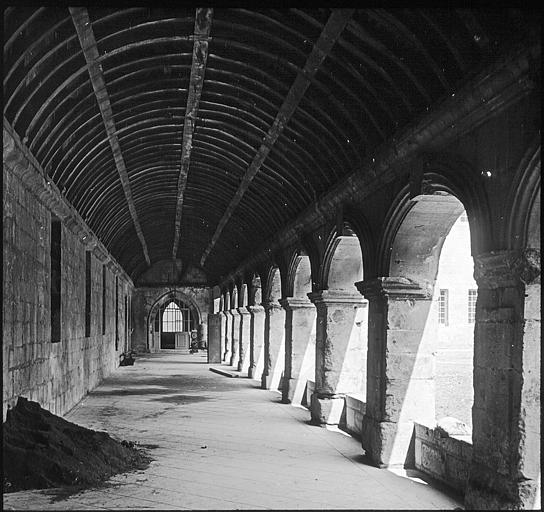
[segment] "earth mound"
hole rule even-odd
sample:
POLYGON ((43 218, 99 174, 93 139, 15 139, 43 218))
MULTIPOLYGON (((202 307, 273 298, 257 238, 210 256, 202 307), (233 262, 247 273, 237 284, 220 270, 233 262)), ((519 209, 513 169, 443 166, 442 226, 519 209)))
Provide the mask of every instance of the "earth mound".
POLYGON ((38 403, 19 397, 16 406, 8 411, 6 421, 3 425, 3 492, 13 492, 30 489, 39 489, 66 486, 92 487, 106 480, 116 474, 146 468, 153 459, 131 442, 114 440, 105 432, 91 430, 65 420, 42 408, 38 403))

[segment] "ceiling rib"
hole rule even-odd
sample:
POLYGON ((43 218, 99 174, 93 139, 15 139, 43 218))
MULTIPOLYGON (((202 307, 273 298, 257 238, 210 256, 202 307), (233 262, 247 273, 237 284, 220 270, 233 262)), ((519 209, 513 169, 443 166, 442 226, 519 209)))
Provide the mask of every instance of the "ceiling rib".
POLYGON ((217 242, 222 231, 257 173, 286 125, 297 108, 313 78, 324 60, 330 52, 339 37, 352 16, 355 9, 336 9, 332 13, 306 61, 304 68, 297 76, 286 97, 273 123, 245 174, 239 187, 219 223, 212 239, 202 255, 199 265, 203 266, 209 254, 217 242))
POLYGON ((181 162, 178 183, 174 240, 172 251, 172 259, 176 258, 180 238, 182 209, 185 188, 189 169, 193 135, 202 91, 208 53, 208 41, 212 22, 213 8, 197 8, 195 16, 193 53, 186 111, 184 123, 181 162))
POLYGON ((140 241, 146 262, 151 265, 146 242, 138 219, 126 168, 119 142, 108 93, 106 87, 102 66, 99 62, 99 55, 96 42, 87 9, 83 7, 69 7, 70 12, 85 57, 90 78, 102 117, 122 186, 137 235, 140 241))

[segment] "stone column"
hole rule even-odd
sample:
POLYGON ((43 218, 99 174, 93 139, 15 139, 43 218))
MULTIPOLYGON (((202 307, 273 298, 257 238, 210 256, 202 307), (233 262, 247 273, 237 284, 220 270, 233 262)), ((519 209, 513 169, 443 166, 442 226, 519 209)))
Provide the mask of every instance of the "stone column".
POLYGON ((238 309, 240 317, 239 352, 238 371, 245 373, 248 372, 250 361, 250 349, 251 323, 250 312, 247 307, 242 307, 238 309))
POLYGON ((282 403, 301 404, 307 380, 315 377, 315 337, 316 309, 313 303, 307 299, 287 298, 279 302, 286 311, 285 330, 285 365, 282 389, 282 403))
POLYGON ((434 427, 435 421, 434 346, 436 342, 436 322, 427 322, 432 303, 432 291, 406 278, 398 277, 383 277, 356 283, 357 288, 369 300, 368 329, 367 402, 362 428, 362 446, 375 464, 381 467, 400 465, 411 462, 412 454, 410 448, 415 422, 434 427))
POLYGON ((229 363, 231 357, 232 335, 232 322, 233 318, 231 312, 228 310, 223 312, 225 319, 225 325, 224 348, 223 361, 229 363))
POLYGON ((506 251, 500 251, 475 257, 475 279, 479 285, 476 312, 474 366, 473 453, 465 502, 466 509, 530 509, 538 506, 540 490, 540 366, 541 337, 540 328, 540 250, 531 249, 522 254, 506 251))
POLYGON ((264 366, 264 341, 265 319, 265 313, 263 305, 255 305, 248 308, 251 314, 250 345, 250 363, 248 371, 248 377, 254 379, 261 380, 264 366))
POLYGON ((218 314, 220 321, 220 358, 219 362, 223 361, 223 357, 225 353, 225 346, 226 324, 226 315, 224 311, 220 311, 218 314))
POLYGON ((221 339, 222 335, 221 328, 221 314, 208 314, 208 330, 207 334, 208 354, 208 363, 221 363, 221 339))
POLYGON ((278 389, 281 377, 284 367, 284 357, 285 317, 285 311, 278 302, 268 302, 264 304, 265 311, 264 366, 261 384, 263 389, 278 389))
POLYGON ((232 316, 232 327, 231 350, 231 354, 229 363, 231 366, 238 367, 239 354, 240 332, 241 315, 239 314, 238 309, 231 309, 230 312, 232 316))
POLYGON ((354 326, 358 308, 363 307, 363 298, 356 292, 351 293, 340 290, 325 290, 307 294, 317 309, 315 377, 315 390, 311 400, 311 414, 313 423, 336 425, 340 422, 344 407, 344 397, 346 393, 355 392, 359 394, 363 386, 364 364, 364 348, 354 326))

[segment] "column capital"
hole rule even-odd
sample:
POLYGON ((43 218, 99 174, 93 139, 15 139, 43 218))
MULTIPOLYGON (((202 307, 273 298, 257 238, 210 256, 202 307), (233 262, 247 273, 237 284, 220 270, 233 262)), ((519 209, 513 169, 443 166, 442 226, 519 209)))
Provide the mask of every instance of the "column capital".
POLYGON ((272 301, 268 300, 267 301, 263 301, 262 304, 265 310, 266 311, 279 310, 283 309, 279 302, 276 300, 272 301))
POLYGON ((250 312, 253 313, 257 313, 264 312, 264 308, 263 305, 259 304, 255 304, 247 307, 250 312))
POLYGON ((299 309, 314 309, 315 307, 311 301, 306 298, 302 298, 286 297, 279 301, 281 305, 284 309, 292 311, 299 309))
POLYGON ((361 294, 369 300, 380 298, 385 298, 390 297, 396 299, 429 300, 432 299, 432 290, 422 286, 418 283, 408 278, 402 277, 379 277, 357 282, 355 285, 361 294))
POLYGON ((244 306, 237 308, 238 313, 243 316, 245 315, 249 315, 250 313, 248 307, 244 306))
POLYGON ((344 304, 346 305, 363 304, 363 298, 359 293, 340 290, 320 290, 320 291, 309 293, 307 295, 311 302, 317 306, 322 305, 344 304))
POLYGON ((540 249, 527 249, 524 251, 514 251, 510 250, 494 251, 478 255, 474 257, 474 278, 480 288, 491 289, 510 286, 517 286, 522 282, 525 284, 540 283, 540 249))

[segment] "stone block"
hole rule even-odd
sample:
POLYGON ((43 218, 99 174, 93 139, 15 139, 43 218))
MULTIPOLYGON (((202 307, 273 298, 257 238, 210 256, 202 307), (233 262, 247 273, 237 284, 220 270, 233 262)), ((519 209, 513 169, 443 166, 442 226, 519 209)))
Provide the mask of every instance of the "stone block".
POLYGON ((394 330, 411 330, 424 331, 432 304, 432 300, 414 300, 410 299, 402 300, 390 300, 388 302, 388 310, 387 321, 389 329, 394 330))
POLYGON ((419 444, 416 437, 415 449, 419 452, 416 456, 416 462, 419 458, 419 464, 416 463, 416 468, 436 478, 444 479, 446 475, 446 454, 435 444, 423 442, 419 444))
POLYGON ((345 408, 346 426, 346 430, 355 436, 360 437, 362 432, 362 422, 366 409, 366 405, 362 396, 346 395, 345 398, 345 408))
POLYGON ((385 355, 385 364, 387 380, 404 380, 408 381, 416 379, 432 379, 435 374, 435 356, 431 353, 424 354, 418 353, 411 353, 411 354, 392 352, 387 347, 385 355))
POLYGON ((474 372, 474 379, 473 383, 474 391, 474 406, 481 408, 485 408, 489 414, 495 417, 496 415, 504 417, 504 409, 509 403, 510 399, 508 398, 511 392, 512 380, 513 377, 519 377, 511 370, 503 369, 475 367, 474 372))
POLYGON ((386 345, 388 350, 392 352, 412 354, 417 353, 424 342, 423 337, 423 330, 410 330, 388 329, 386 333, 386 345))
POLYGON ((426 424, 433 424, 435 419, 435 388, 434 381, 430 379, 424 380, 422 379, 409 381, 394 379, 386 383, 385 399, 383 421, 415 421, 426 424))
POLYGON ((539 284, 526 285, 525 295, 524 314, 524 318, 527 320, 541 321, 541 285, 539 284))
POLYGON ((395 466, 403 466, 409 461, 413 459, 413 443, 414 424, 410 422, 395 423, 382 421, 378 422, 365 415, 363 419, 363 433, 362 440, 364 449, 371 457, 374 463, 380 467, 395 466))
POLYGON ((479 366, 495 368, 508 368, 511 364, 511 358, 512 346, 517 343, 514 325, 509 323, 499 323, 492 322, 483 324, 477 324, 475 328, 475 339, 478 340, 474 345, 474 358, 475 366, 479 366))
POLYGON ((345 401, 343 397, 333 398, 320 398, 314 393, 311 399, 311 411, 312 421, 318 424, 338 425, 340 422, 344 413, 345 407, 345 401))

